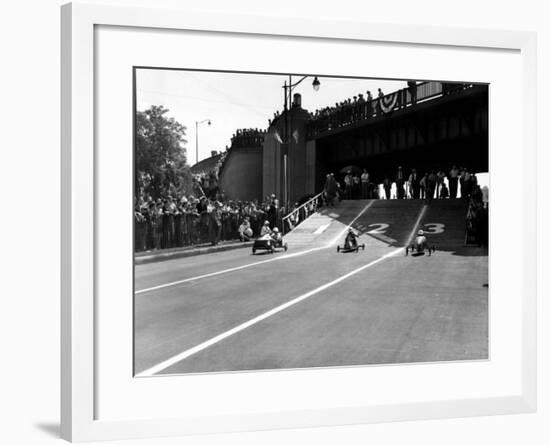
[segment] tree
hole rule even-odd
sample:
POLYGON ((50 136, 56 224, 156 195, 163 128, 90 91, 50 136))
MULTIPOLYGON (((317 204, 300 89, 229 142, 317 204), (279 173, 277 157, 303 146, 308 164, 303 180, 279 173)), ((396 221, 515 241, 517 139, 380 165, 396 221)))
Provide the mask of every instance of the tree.
POLYGON ((137 198, 141 194, 150 195, 155 199, 175 193, 181 194, 190 192, 192 187, 192 178, 186 157, 186 127, 172 118, 166 117, 169 110, 161 106, 152 106, 144 111, 137 112, 136 121, 135 175, 135 194, 137 198))

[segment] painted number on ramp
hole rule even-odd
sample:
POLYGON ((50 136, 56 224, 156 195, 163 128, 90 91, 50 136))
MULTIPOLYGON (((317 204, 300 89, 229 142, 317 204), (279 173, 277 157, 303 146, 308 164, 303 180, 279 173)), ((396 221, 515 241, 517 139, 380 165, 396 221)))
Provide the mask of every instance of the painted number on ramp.
POLYGON ((440 234, 444 232, 445 226, 444 224, 438 223, 426 223, 428 224, 424 224, 425 232, 432 235, 435 234, 440 234))

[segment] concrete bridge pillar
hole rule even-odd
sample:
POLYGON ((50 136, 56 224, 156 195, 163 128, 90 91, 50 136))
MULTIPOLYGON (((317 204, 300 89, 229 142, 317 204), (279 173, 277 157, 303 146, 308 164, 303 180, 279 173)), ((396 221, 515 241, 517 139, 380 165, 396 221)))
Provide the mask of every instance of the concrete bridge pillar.
POLYGON ((312 187, 308 163, 313 163, 311 168, 314 173, 315 163, 314 154, 308 154, 306 136, 306 127, 310 114, 300 106, 301 100, 295 100, 291 109, 279 116, 271 126, 264 141, 263 154, 263 196, 275 193, 283 204, 286 197, 291 205, 305 195, 311 192, 312 187))

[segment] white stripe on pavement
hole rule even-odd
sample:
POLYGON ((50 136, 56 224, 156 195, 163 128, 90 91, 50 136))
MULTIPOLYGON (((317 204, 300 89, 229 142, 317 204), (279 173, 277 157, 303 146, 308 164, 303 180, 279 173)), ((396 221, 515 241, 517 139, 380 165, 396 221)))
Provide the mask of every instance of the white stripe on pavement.
POLYGON ((374 203, 376 201, 372 200, 371 200, 347 226, 333 239, 332 239, 326 247, 330 247, 334 245, 348 230, 355 222, 358 218, 362 216, 374 203))
POLYGON ((370 201, 350 223, 332 240, 326 245, 313 248, 310 249, 272 258, 265 260, 234 267, 192 277, 147 288, 134 291, 136 295, 152 291, 174 286, 215 276, 245 269, 251 267, 276 261, 292 258, 328 248, 332 247, 352 225, 362 215, 373 205, 374 201, 370 201))
POLYGON ((313 248, 303 251, 297 252, 260 261, 217 271, 188 278, 155 286, 135 291, 135 294, 139 294, 147 292, 177 285, 206 278, 223 274, 244 269, 258 265, 269 263, 274 261, 281 260, 303 255, 326 248, 326 246, 322 246, 320 247, 313 248))
POLYGON ((136 375, 136 377, 143 377, 152 376, 185 359, 225 339, 258 323, 304 300, 313 296, 378 263, 403 251, 403 248, 398 248, 391 252, 386 254, 379 258, 349 272, 332 281, 331 281, 287 302, 268 311, 258 316, 193 347, 182 352, 136 375))
POLYGON ((417 232, 419 226, 427 210, 427 205, 423 205, 422 209, 421 209, 414 226, 409 236, 405 245, 407 248, 411 244, 414 237, 417 232))
POLYGON ((322 233, 329 227, 330 223, 319 226, 313 233, 314 235, 318 235, 322 233))

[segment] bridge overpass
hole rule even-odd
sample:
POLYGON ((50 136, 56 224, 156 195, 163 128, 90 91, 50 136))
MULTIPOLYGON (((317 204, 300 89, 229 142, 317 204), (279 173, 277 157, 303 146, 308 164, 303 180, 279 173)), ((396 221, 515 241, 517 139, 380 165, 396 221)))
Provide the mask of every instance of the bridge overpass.
POLYGON ((302 108, 300 102, 290 109, 286 119, 282 116, 273 123, 267 132, 263 147, 263 172, 261 181, 264 195, 274 193, 282 197, 287 189, 289 201, 294 202, 304 195, 317 193, 321 190, 327 173, 334 173, 342 178, 341 169, 349 165, 367 168, 374 181, 381 183, 385 175, 393 177, 399 164, 407 171, 413 167, 423 171, 430 169, 443 169, 447 171, 455 164, 477 172, 488 172, 488 85, 460 84, 452 85, 439 82, 428 82, 419 85, 416 100, 412 100, 409 89, 399 90, 388 95, 393 106, 384 112, 374 100, 371 113, 363 112, 365 104, 351 105, 324 117, 314 118, 302 108), (284 144, 279 137, 289 132, 293 137, 286 138, 284 144))
POLYGON ((425 82, 418 85, 415 98, 408 87, 386 95, 386 104, 383 108, 377 98, 371 104, 355 102, 325 114, 314 116, 302 107, 299 96, 293 106, 274 121, 267 130, 258 130, 254 133, 247 132, 235 135, 220 169, 219 183, 228 198, 240 200, 260 199, 274 193, 285 202, 295 202, 306 195, 315 194, 322 190, 326 174, 334 172, 340 181, 343 177, 342 168, 351 165, 366 168, 374 182, 381 183, 386 175, 393 178, 399 165, 407 172, 416 167, 420 173, 433 169, 448 171, 454 165, 463 166, 477 173, 488 171, 488 84, 451 84, 439 82, 425 82))

